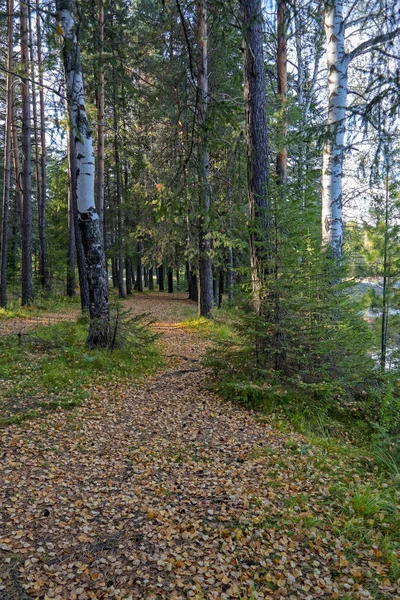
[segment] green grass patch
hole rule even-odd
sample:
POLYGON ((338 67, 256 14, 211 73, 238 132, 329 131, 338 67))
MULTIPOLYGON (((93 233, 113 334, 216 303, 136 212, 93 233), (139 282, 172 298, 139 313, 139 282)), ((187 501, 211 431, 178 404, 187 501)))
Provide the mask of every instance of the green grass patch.
POLYGON ((0 424, 17 423, 56 408, 71 408, 78 405, 89 395, 92 386, 106 386, 141 377, 161 367, 162 359, 159 347, 152 333, 140 319, 136 318, 124 328, 123 343, 117 344, 114 350, 101 350, 89 351, 86 346, 87 330, 87 320, 84 316, 76 322, 61 322, 48 326, 38 327, 18 340, 17 335, 0 339, 0 424))

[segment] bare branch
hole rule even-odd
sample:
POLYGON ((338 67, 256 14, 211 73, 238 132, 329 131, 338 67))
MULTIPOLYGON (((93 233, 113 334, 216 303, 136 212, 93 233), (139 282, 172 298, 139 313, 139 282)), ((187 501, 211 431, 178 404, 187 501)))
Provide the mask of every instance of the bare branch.
POLYGON ((367 52, 369 49, 391 40, 392 40, 398 36, 400 32, 400 27, 388 33, 378 35, 362 43, 346 55, 345 61, 347 65, 355 58, 367 52))

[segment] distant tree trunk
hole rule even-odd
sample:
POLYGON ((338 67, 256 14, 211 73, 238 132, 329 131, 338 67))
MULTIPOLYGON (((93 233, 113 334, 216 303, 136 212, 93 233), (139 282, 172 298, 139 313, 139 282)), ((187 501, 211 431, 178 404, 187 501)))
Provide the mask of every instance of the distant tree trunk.
POLYGON ((82 311, 88 309, 90 301, 89 296, 89 288, 85 260, 84 250, 81 235, 79 228, 78 214, 77 197, 76 166, 76 160, 74 144, 74 135, 72 130, 69 126, 69 144, 68 148, 69 166, 69 180, 70 196, 72 215, 71 226, 73 229, 75 240, 75 252, 77 261, 81 304, 82 311))
POLYGON ((384 237, 383 260, 383 281, 382 304, 381 344, 381 350, 380 363, 382 374, 384 374, 386 370, 387 344, 388 336, 389 299, 389 272, 388 250, 389 238, 389 167, 388 164, 386 169, 385 190, 385 224, 384 237))
MULTIPOLYGON (((76 248, 76 241, 74 217, 74 203, 72 197, 73 192, 72 177, 71 158, 69 160, 69 175, 68 198, 68 240, 67 263, 67 297, 74 297, 76 292, 75 270, 76 248)), ((68 155, 71 157, 71 141, 69 139, 68 148, 68 155)))
POLYGON ((5 129, 4 152, 4 171, 3 194, 2 219, 1 242, 1 259, 0 282, 0 307, 6 307, 7 303, 7 266, 8 244, 9 211, 10 207, 11 160, 11 148, 12 138, 11 133, 12 111, 12 92, 13 78, 11 74, 13 67, 13 22, 14 4, 13 0, 7 0, 7 14, 8 22, 7 29, 8 33, 7 66, 8 73, 6 79, 6 110, 5 129))
POLYGON ((287 182, 287 19, 287 12, 288 8, 287 4, 287 0, 277 0, 277 65, 278 83, 277 88, 280 105, 279 130, 278 151, 276 167, 277 173, 277 181, 281 188, 281 196, 283 196, 285 186, 287 182))
POLYGON ((224 275, 224 271, 222 267, 219 271, 219 277, 218 296, 218 308, 221 308, 223 299, 224 289, 224 280, 225 282, 224 275))
POLYGON ((173 279, 173 272, 172 268, 169 268, 168 271, 167 275, 168 281, 168 293, 172 293, 174 292, 173 279))
POLYGON ((130 262, 127 258, 125 261, 126 287, 126 291, 127 295, 131 295, 132 294, 133 284, 132 286, 131 267, 130 262))
POLYGON ((218 289, 217 280, 215 276, 213 276, 213 303, 216 307, 218 304, 218 289))
MULTIPOLYGON (((29 18, 30 61, 32 86, 32 101, 33 113, 34 135, 35 163, 36 194, 38 214, 39 252, 39 269, 40 281, 43 289, 50 291, 50 285, 47 264, 47 252, 46 229, 43 219, 43 215, 45 212, 42 207, 46 205, 46 199, 42 197, 43 189, 41 179, 43 176, 43 170, 41 166, 39 147, 39 137, 43 146, 43 135, 39 136, 39 132, 45 127, 44 120, 42 123, 42 102, 40 102, 40 114, 41 118, 39 122, 37 110, 37 101, 34 64, 35 62, 31 10, 31 5, 28 6, 29 18)), ((39 50, 39 39, 37 42, 37 61, 42 72, 43 67, 41 63, 41 47, 39 50)), ((36 31, 41 30, 39 24, 40 18, 38 13, 36 20, 37 24, 36 31)), ((43 88, 38 95, 43 94, 43 88)), ((43 85, 43 72, 41 75, 43 85)), ((44 171, 44 177, 46 176, 44 171)))
MULTIPOLYGON (((277 65, 278 83, 277 87, 279 103, 280 103, 278 151, 276 164, 277 182, 280 201, 280 208, 282 211, 286 195, 287 173, 287 42, 288 12, 289 8, 286 0, 278 0, 277 5, 277 65)), ((275 288, 274 297, 275 347, 275 370, 281 370, 285 360, 283 348, 284 344, 282 329, 280 325, 282 319, 281 310, 281 304, 279 291, 275 288)), ((278 282, 279 274, 279 261, 278 259, 280 240, 282 233, 278 218, 275 218, 274 228, 275 236, 274 269, 274 273, 275 281, 278 282)))
POLYGON ((96 179, 96 190, 97 208, 99 216, 99 226, 103 236, 105 248, 104 223, 104 154, 105 140, 104 117, 105 81, 104 76, 103 54, 104 46, 104 11, 103 0, 98 0, 98 32, 99 46, 98 50, 99 54, 98 63, 99 63, 98 78, 97 111, 97 159, 96 164, 97 168, 96 179))
POLYGON ((159 282, 158 281, 159 288, 159 292, 164 291, 164 266, 162 265, 161 264, 158 268, 158 274, 159 282))
POLYGON ((200 194, 201 201, 200 206, 199 237, 199 285, 200 289, 199 300, 199 314, 210 319, 213 306, 213 281, 211 255, 210 221, 211 201, 209 177, 209 164, 210 160, 207 136, 208 77, 207 22, 207 0, 197 0, 197 33, 198 55, 198 75, 197 79, 198 99, 197 115, 200 134, 199 174, 200 194))
POLYGON ((88 348, 108 347, 110 342, 110 329, 107 273, 103 248, 103 241, 99 226, 99 220, 96 210, 94 198, 94 177, 95 173, 94 156, 91 132, 86 114, 83 85, 83 81, 79 49, 75 32, 75 26, 71 0, 57 0, 57 16, 63 36, 63 58, 66 81, 69 116, 74 136, 74 148, 76 159, 76 186, 79 223, 85 255, 89 287, 90 304, 89 302, 90 324, 88 339, 88 348))
POLYGON ((122 197, 121 176, 120 163, 119 140, 119 125, 117 103, 117 89, 116 70, 114 65, 113 68, 113 114, 114 136, 114 149, 115 171, 116 190, 117 202, 117 237, 118 259, 118 289, 120 298, 124 298, 125 294, 123 276, 124 268, 123 270, 124 262, 122 232, 122 197))
POLYGON ((229 246, 228 251, 228 262, 229 266, 228 275, 228 301, 232 303, 233 297, 234 275, 234 271, 233 252, 232 246, 229 246))
POLYGON ((150 267, 148 273, 148 278, 149 282, 148 283, 148 288, 150 291, 154 290, 154 280, 153 267, 150 267))
POLYGON ((250 259, 252 275, 253 304, 256 313, 260 314, 263 295, 264 274, 269 272, 271 268, 270 264, 273 254, 271 246, 271 232, 270 201, 268 197, 269 166, 268 161, 268 139, 266 118, 267 108, 263 48, 263 20, 261 0, 240 0, 241 12, 244 30, 243 49, 244 95, 246 116, 245 124, 247 148, 248 184, 248 194, 250 225, 250 259))
POLYGON ((180 277, 180 273, 179 266, 176 270, 176 279, 177 287, 179 287, 180 277))
POLYGON ((112 257, 111 261, 112 271, 112 284, 114 289, 118 289, 118 261, 116 257, 112 257))
POLYGON ((144 287, 147 288, 148 288, 149 282, 148 274, 148 270, 147 267, 144 267, 143 269, 144 287))
POLYGON ((47 254, 47 192, 46 169, 46 155, 45 116, 45 103, 43 81, 44 77, 43 70, 41 31, 39 11, 39 0, 36 0, 36 19, 37 53, 39 81, 40 128, 40 182, 41 184, 40 197, 41 202, 40 207, 39 228, 40 254, 40 269, 42 286, 47 290, 51 289, 48 265, 47 254))
POLYGON ((143 292, 143 276, 142 255, 143 249, 142 242, 138 241, 136 246, 137 252, 137 257, 138 255, 137 261, 136 278, 135 287, 136 291, 141 292, 143 292))
POLYGON ((29 65, 28 13, 28 4, 21 0, 20 5, 21 54, 21 66, 22 112, 22 150, 23 158, 22 181, 23 198, 22 217, 21 246, 22 254, 21 259, 22 281, 22 305, 29 305, 33 300, 32 254, 32 206, 31 202, 32 186, 31 159, 31 103, 29 78, 30 74, 29 65))
POLYGON ((132 263, 132 262, 129 263, 130 269, 130 274, 133 288, 136 289, 136 282, 134 270, 132 263))
POLYGON ((189 262, 188 262, 186 267, 187 273, 188 295, 188 299, 193 301, 198 302, 198 294, 197 275, 191 266, 189 262))
POLYGON ((19 144, 18 137, 17 119, 16 102, 16 93, 15 89, 16 81, 14 80, 12 88, 12 141, 13 157, 15 181, 16 203, 16 212, 17 212, 20 229, 22 230, 22 221, 23 199, 21 183, 22 175, 19 144))

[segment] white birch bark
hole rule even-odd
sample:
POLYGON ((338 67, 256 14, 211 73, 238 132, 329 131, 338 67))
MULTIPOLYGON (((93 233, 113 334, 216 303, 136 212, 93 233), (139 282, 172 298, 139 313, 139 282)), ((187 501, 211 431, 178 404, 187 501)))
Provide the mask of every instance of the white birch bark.
POLYGON ((88 340, 89 348, 100 347, 108 347, 110 343, 109 307, 108 292, 108 279, 106 270, 102 236, 99 225, 99 217, 96 210, 94 189, 95 183, 95 165, 92 135, 86 113, 82 71, 78 43, 76 38, 74 17, 71 0, 57 0, 58 31, 64 36, 63 57, 66 85, 69 120, 72 133, 71 150, 74 154, 75 164, 76 193, 79 228, 81 232, 86 264, 89 290, 89 311, 91 319, 88 340))
POLYGON ((345 53, 345 23, 343 15, 343 0, 330 0, 326 8, 324 25, 326 37, 329 97, 328 102, 328 136, 324 146, 323 155, 322 180, 322 244, 328 247, 330 254, 339 264, 342 256, 343 225, 342 218, 342 189, 343 167, 343 154, 346 125, 347 93, 348 89, 347 80, 347 73, 349 65, 353 59, 368 52, 372 48, 395 38, 400 32, 400 27, 380 34, 361 43, 350 52, 345 53))
POLYGON ((329 97, 328 102, 328 136, 323 149, 322 184, 322 244, 328 247, 333 257, 340 261, 342 254, 343 225, 342 218, 342 185, 343 155, 347 99, 347 68, 348 64, 344 46, 343 0, 334 0, 328 7, 325 14, 325 26, 327 50, 328 82, 329 97))

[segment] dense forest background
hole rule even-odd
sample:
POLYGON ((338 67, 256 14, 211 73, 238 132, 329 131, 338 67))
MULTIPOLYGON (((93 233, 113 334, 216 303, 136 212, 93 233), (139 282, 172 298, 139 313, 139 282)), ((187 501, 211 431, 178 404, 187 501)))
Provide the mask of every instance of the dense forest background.
POLYGON ((220 336, 209 361, 220 378, 220 390, 249 402, 290 401, 331 411, 339 419, 350 414, 374 429, 396 437, 400 430, 400 401, 398 392, 399 182, 399 8, 396 0, 370 2, 278 0, 205 1, 102 0, 87 2, 1 1, 1 52, 0 73, 1 247, 1 306, 31 305, 53 295, 77 296, 91 317, 90 347, 110 344, 108 281, 120 298, 141 291, 188 291, 189 298, 199 303, 199 315, 219 321, 229 333, 220 336), (82 179, 82 167, 87 139, 94 147, 91 175, 82 179), (90 180, 90 195, 81 182, 90 180))

